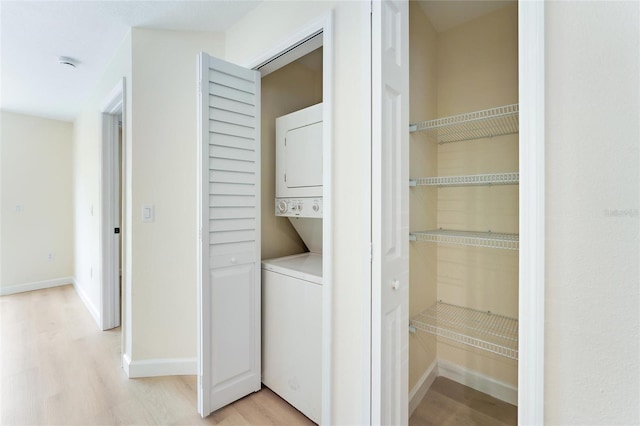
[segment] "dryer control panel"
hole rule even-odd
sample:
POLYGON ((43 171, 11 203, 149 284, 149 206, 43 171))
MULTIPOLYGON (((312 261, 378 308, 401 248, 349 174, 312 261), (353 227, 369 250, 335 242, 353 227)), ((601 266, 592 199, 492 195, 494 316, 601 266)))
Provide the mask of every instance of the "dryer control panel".
POLYGON ((275 212, 276 216, 291 217, 322 218, 322 198, 275 198, 275 212))

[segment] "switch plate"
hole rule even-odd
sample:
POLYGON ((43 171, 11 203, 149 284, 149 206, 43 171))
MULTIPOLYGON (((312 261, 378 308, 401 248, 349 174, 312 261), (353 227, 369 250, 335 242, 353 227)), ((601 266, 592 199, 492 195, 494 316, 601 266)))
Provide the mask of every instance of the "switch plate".
POLYGON ((142 221, 145 222, 153 222, 154 218, 154 206, 150 204, 143 204, 142 207, 142 221))

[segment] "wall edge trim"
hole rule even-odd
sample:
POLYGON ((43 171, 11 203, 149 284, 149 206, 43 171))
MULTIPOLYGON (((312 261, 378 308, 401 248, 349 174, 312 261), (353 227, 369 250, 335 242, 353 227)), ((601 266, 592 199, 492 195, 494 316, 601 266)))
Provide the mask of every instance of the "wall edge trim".
POLYGON ((102 330, 101 323, 101 319, 100 312, 96 306, 92 303, 90 299, 84 291, 78 284, 75 278, 73 280, 73 285, 76 292, 89 312, 99 328, 102 330))
POLYGON ((18 284, 0 287, 0 296, 2 296, 20 293, 37 290, 72 284, 74 283, 74 277, 62 277, 58 278, 35 282, 18 284))
POLYGON ((409 416, 411 416, 420 403, 439 374, 438 365, 438 360, 435 359, 420 378, 409 394, 409 416))
POLYGON ((438 360, 438 369, 439 375, 494 397, 510 404, 518 406, 518 389, 511 385, 499 381, 475 371, 444 360, 438 360))
POLYGON ((155 377, 160 376, 185 375, 197 375, 198 367, 198 362, 197 357, 181 358, 166 358, 138 360, 130 360, 126 354, 123 357, 123 367, 129 378, 155 377))

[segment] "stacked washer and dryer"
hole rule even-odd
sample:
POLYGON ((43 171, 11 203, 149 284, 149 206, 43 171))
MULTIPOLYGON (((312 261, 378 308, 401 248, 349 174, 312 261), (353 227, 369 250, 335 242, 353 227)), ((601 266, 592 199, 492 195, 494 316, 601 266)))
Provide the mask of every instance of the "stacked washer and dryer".
POLYGON ((276 187, 275 212, 277 216, 287 217, 307 247, 309 252, 262 261, 262 382, 268 387, 316 423, 320 422, 321 404, 322 307, 322 157, 322 103, 276 118, 276 187))

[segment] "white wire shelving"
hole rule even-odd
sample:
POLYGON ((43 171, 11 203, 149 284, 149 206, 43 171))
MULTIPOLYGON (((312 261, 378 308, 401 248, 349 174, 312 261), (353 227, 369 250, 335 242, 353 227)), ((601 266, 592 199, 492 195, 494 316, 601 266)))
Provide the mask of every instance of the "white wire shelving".
POLYGON ((465 231, 438 229, 436 230, 423 231, 410 233, 410 240, 413 241, 451 244, 498 249, 519 250, 519 238, 518 234, 483 232, 465 231))
POLYGON ((475 175, 450 176, 434 177, 428 177, 414 178, 410 179, 410 186, 437 186, 441 187, 464 186, 476 186, 507 185, 515 185, 519 184, 519 172, 511 172, 509 173, 481 174, 475 175))
POLYGON ((410 325, 416 329, 463 344, 516 360, 518 359, 518 320, 504 316, 441 302, 437 303, 421 313, 410 321, 410 325))
POLYGON ((434 132, 439 143, 445 143, 484 138, 497 136, 518 133, 519 129, 519 104, 513 104, 504 106, 468 113, 410 124, 410 132, 423 131, 434 132))

